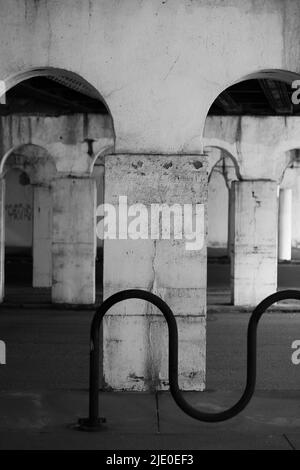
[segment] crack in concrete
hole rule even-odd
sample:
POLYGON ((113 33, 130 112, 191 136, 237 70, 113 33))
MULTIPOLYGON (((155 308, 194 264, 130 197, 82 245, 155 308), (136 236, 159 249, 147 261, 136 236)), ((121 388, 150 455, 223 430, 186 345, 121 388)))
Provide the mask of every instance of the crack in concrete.
POLYGON ((168 77, 172 71, 178 61, 180 57, 180 53, 173 62, 170 67, 167 73, 163 79, 164 82, 168 77))

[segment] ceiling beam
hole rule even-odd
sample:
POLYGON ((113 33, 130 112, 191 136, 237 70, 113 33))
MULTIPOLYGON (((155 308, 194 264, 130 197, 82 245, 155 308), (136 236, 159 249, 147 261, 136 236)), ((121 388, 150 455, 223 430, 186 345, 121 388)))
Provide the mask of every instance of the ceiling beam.
POLYGON ((268 80, 264 79, 260 79, 259 83, 270 106, 276 113, 281 114, 292 114, 293 110, 293 106, 289 95, 287 89, 287 85, 283 82, 276 81, 268 79, 268 80))
POLYGON ((216 100, 216 105, 223 110, 226 114, 237 113, 241 113, 242 111, 242 106, 235 101, 230 94, 226 91, 225 91, 220 94, 216 100))
POLYGON ((87 113, 91 112, 91 109, 72 100, 69 100, 60 96, 47 91, 36 88, 24 83, 18 84, 26 93, 28 95, 34 98, 39 99, 48 103, 72 110, 76 112, 80 112, 87 113))

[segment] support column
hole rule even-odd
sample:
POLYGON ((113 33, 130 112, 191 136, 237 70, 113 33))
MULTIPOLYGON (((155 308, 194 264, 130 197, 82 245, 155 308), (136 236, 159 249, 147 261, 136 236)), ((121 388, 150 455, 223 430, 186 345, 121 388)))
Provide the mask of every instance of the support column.
POLYGON ((278 218, 277 183, 273 181, 254 180, 256 181, 233 181, 232 197, 234 216, 234 239, 232 247, 231 266, 232 300, 234 305, 245 306, 255 306, 267 296, 277 290, 277 224, 278 218))
MULTIPOLYGON (((133 215, 138 207, 140 211, 148 213, 149 227, 147 233, 140 226, 141 238, 127 240, 123 233, 116 240, 104 239, 104 299, 121 289, 136 288, 144 289, 158 295, 168 303, 176 316, 179 332, 179 382, 182 389, 189 390, 202 390, 205 384, 206 320, 206 280, 207 258, 206 249, 207 175, 205 158, 196 155, 188 156, 119 155, 106 157, 105 168, 105 202, 113 205, 118 212, 119 196, 127 196, 127 207, 122 206, 122 213, 129 211, 128 224, 134 219, 133 215), (197 203, 201 213, 198 218, 197 233, 202 242, 199 249, 187 250, 184 233, 182 239, 174 239, 174 230, 168 239, 162 239, 161 233, 158 239, 151 239, 150 232, 155 226, 150 216, 153 204, 166 204, 169 208, 176 203, 183 209, 183 204, 192 204, 194 210, 197 203), (129 207, 134 204, 140 204, 134 208, 129 207)), ((166 323, 161 313, 149 304, 140 300, 128 300, 117 305, 107 313, 104 319, 104 384, 114 389, 139 390, 164 389, 168 387, 168 332, 166 323)), ((124 221, 120 226, 124 228, 124 221)))
POLYGON ((95 181, 91 178, 70 178, 56 179, 53 184, 53 229, 52 252, 53 266, 52 301, 58 303, 83 304, 91 304, 95 302, 95 267, 96 245, 95 217, 96 203, 96 190, 95 181))
POLYGON ((233 251, 234 235, 234 194, 233 183, 232 181, 229 188, 228 207, 228 234, 227 249, 227 253, 230 260, 231 260, 231 256, 233 251))
POLYGON ((292 189, 280 189, 279 196, 279 212, 278 235, 278 259, 282 261, 291 261, 292 245, 292 189))
POLYGON ((52 197, 51 188, 47 186, 39 186, 35 185, 33 188, 34 213, 33 222, 33 287, 50 287, 52 284, 52 197))
POLYGON ((4 298, 5 291, 4 287, 5 273, 5 216, 5 179, 0 177, 0 302, 3 302, 4 298))

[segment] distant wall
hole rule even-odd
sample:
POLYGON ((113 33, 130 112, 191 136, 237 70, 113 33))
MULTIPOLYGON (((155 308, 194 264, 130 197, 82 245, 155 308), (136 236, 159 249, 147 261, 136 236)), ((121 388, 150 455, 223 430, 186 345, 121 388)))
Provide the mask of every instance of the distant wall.
POLYGON ((32 186, 28 182, 21 171, 13 169, 9 171, 5 178, 6 184, 5 211, 5 238, 7 247, 19 247, 28 248, 32 246, 33 201, 33 195, 32 186))
MULTIPOLYGON (((32 244, 33 206, 33 189, 31 185, 26 183, 26 178, 22 177, 22 172, 16 169, 12 169, 7 174, 5 178, 6 184, 5 213, 6 220, 5 235, 5 239, 6 247, 30 248, 32 244)), ((94 175, 96 181, 97 193, 97 206, 103 203, 103 166, 95 166, 94 175)), ((103 247, 103 241, 97 238, 97 247, 103 247)))
POLYGON ((223 248, 227 248, 228 230, 228 211, 229 197, 228 190, 225 183, 224 177, 217 171, 213 171, 210 180, 208 187, 208 247, 223 248))
POLYGON ((300 210, 300 168, 288 168, 285 173, 283 180, 280 186, 282 188, 288 188, 292 189, 292 246, 300 249, 300 216, 299 218, 300 210))

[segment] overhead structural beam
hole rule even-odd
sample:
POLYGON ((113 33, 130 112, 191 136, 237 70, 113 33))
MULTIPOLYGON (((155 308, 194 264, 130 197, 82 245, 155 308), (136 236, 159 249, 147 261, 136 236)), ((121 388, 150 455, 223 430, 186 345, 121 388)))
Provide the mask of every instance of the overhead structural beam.
POLYGON ((259 83, 270 106, 276 113, 281 114, 292 114, 293 110, 292 102, 288 93, 286 84, 283 82, 276 81, 268 79, 260 79, 259 83))
POLYGON ((230 94, 226 91, 225 91, 220 94, 216 100, 216 105, 223 110, 226 114, 237 113, 241 113, 242 111, 242 106, 235 101, 230 94))
POLYGON ((69 100, 60 96, 44 90, 38 89, 27 84, 23 83, 18 86, 23 88, 27 95, 31 96, 34 98, 41 99, 41 100, 61 107, 70 109, 74 111, 86 113, 90 113, 90 108, 89 108, 74 101, 69 100))

